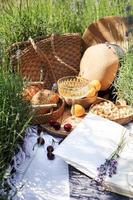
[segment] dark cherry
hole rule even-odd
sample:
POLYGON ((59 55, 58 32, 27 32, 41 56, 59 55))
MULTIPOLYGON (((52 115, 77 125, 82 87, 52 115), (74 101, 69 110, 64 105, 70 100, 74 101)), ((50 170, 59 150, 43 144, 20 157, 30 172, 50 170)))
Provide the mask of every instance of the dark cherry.
POLYGON ((68 132, 70 132, 72 128, 72 125, 68 123, 64 125, 64 130, 68 132))
POLYGON ((51 127, 52 125, 52 128, 57 121, 55 120, 50 120, 49 123, 51 127))
POLYGON ((62 125, 58 122, 56 122, 55 124, 54 122, 53 128, 56 130, 60 130, 61 126, 62 125))
POLYGON ((49 152, 48 151, 47 156, 49 160, 54 160, 55 159, 55 155, 53 153, 49 152))
POLYGON ((48 145, 50 146, 47 146, 47 151, 49 152, 53 152, 54 150, 53 146, 52 145, 48 145))
POLYGON ((46 144, 45 143, 45 142, 44 138, 40 137, 38 137, 37 140, 37 144, 42 145, 46 144))

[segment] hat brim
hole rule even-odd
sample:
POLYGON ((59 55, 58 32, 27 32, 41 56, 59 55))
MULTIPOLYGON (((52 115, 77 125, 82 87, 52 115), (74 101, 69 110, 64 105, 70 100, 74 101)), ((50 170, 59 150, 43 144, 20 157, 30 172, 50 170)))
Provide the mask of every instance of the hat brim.
POLYGON ((84 32, 82 37, 85 43, 86 47, 87 47, 100 43, 110 42, 109 43, 120 45, 119 46, 126 50, 127 49, 127 45, 126 36, 128 32, 129 28, 129 26, 126 18, 117 16, 107 16, 103 18, 102 18, 95 22, 90 25, 84 32))

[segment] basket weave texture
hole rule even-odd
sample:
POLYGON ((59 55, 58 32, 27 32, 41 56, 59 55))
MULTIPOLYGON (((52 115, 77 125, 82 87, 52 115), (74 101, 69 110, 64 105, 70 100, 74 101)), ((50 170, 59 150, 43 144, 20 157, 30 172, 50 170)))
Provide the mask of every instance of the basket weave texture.
MULTIPOLYGON (((83 41, 79 33, 69 33, 62 35, 57 34, 53 34, 50 36, 45 36, 39 37, 33 40, 31 38, 27 41, 18 42, 11 45, 8 51, 13 68, 14 72, 16 72, 20 74, 28 80, 31 85, 35 83, 43 83, 43 87, 48 89, 52 88, 53 83, 57 82, 60 77, 71 75, 79 75, 79 67, 81 58, 82 50, 82 43, 83 41)), ((65 102, 60 100, 62 102, 56 110, 51 109, 49 113, 43 114, 39 114, 39 115, 35 112, 32 120, 32 124, 43 124, 47 123, 50 119, 57 119, 62 116, 63 112, 64 112, 65 102)))
MULTIPOLYGON (((109 117, 110 120, 118 123, 122 125, 124 125, 128 124, 128 123, 133 121, 133 115, 125 117, 120 117, 116 119, 117 118, 111 119, 109 117)), ((90 112, 94 105, 95 106, 97 104, 101 103, 99 102, 105 102, 103 101, 111 103, 113 105, 114 105, 119 108, 128 107, 128 105, 123 106, 121 105, 117 105, 116 103, 116 105, 112 102, 109 100, 103 98, 97 97, 97 100, 91 105, 89 111, 90 109, 90 112)))
POLYGON ((37 115, 35 114, 32 119, 31 123, 34 124, 45 124, 51 120, 56 120, 62 116, 64 111, 65 105, 65 101, 62 99, 60 99, 59 106, 56 110, 51 110, 49 113, 37 115))
POLYGON ((11 46, 9 50, 9 54, 11 59, 11 62, 13 66, 15 71, 19 72, 22 76, 31 81, 44 81, 44 87, 48 89, 51 89, 53 83, 56 82, 60 78, 64 76, 73 75, 78 75, 79 71, 79 67, 81 56, 81 42, 82 40, 79 33, 69 33, 64 35, 52 34, 51 36, 36 38, 34 41, 32 40, 21 42, 16 43, 11 46))

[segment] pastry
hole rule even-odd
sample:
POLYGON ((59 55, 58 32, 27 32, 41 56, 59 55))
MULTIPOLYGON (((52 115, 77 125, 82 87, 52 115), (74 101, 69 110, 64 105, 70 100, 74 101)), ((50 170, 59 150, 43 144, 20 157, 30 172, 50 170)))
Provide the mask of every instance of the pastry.
MULTIPOLYGON (((36 105, 40 106, 38 105, 51 104, 57 104, 59 100, 59 98, 58 94, 57 94, 52 91, 45 89, 43 89, 39 91, 32 97, 31 101, 32 105, 36 105)), ((36 114, 45 114, 49 112, 51 110, 48 108, 41 108, 36 110, 36 114)))

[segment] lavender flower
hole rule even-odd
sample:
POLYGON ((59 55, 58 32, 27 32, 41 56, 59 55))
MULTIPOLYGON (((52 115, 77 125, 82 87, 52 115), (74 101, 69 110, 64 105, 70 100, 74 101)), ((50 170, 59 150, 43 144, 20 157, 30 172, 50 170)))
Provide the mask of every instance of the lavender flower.
POLYGON ((52 87, 52 91, 56 92, 58 88, 58 87, 57 83, 54 83, 52 87))
POLYGON ((106 187, 104 181, 105 177, 108 176, 110 178, 117 173, 117 169, 119 156, 120 152, 121 152, 125 145, 125 134, 123 134, 119 144, 118 145, 117 149, 113 152, 109 159, 105 159, 105 162, 98 167, 97 170, 98 171, 97 176, 93 179, 92 180, 90 184, 91 186, 95 186, 96 187, 97 185, 97 189, 101 190, 101 187, 103 192, 103 187, 105 191, 106 189, 106 187))
POLYGON ((82 13, 82 8, 84 8, 85 4, 85 0, 73 0, 70 5, 70 8, 72 11, 73 12, 76 14, 78 13, 82 13))

